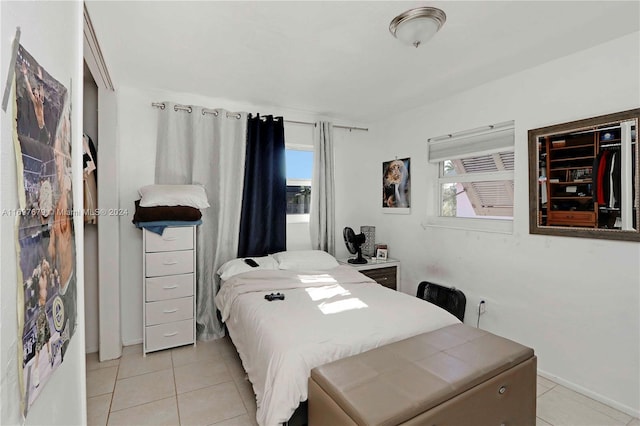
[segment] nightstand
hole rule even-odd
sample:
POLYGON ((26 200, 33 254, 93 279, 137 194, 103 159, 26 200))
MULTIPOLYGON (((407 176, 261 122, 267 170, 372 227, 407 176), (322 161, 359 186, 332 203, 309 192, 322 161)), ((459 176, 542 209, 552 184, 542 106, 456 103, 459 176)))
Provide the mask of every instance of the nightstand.
POLYGON ((390 289, 397 290, 400 288, 400 261, 392 259, 388 259, 385 261, 373 259, 368 259, 368 264, 349 264, 347 259, 338 259, 339 263, 349 266, 355 269, 374 280, 380 284, 390 289))

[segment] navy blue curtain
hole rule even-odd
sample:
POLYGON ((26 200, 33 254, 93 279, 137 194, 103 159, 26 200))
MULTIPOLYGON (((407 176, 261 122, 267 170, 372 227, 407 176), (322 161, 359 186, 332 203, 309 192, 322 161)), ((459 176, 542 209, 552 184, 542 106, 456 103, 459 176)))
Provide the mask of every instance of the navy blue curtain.
POLYGON ((282 117, 267 116, 263 117, 249 115, 248 123, 244 183, 238 253, 238 257, 261 256, 281 251, 286 250, 286 176, 284 126, 282 117))

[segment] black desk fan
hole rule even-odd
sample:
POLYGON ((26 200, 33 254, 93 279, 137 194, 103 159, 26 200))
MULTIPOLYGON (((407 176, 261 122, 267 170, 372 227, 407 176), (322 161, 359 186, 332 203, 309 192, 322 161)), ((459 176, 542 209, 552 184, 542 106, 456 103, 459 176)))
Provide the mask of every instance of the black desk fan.
POLYGON ((353 259, 348 259, 348 263, 357 264, 364 264, 368 263, 366 259, 362 256, 361 246, 366 240, 364 233, 361 233, 356 235, 352 228, 348 227, 345 227, 343 233, 344 240, 347 248, 352 255, 357 253, 357 257, 353 259))

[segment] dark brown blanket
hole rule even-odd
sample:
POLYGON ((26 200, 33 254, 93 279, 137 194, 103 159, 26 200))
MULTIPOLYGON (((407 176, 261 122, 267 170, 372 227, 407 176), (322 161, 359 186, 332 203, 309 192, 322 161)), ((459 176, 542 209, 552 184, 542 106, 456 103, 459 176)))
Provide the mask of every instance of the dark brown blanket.
POLYGON ((140 200, 135 200, 135 210, 133 222, 177 221, 197 221, 201 219, 202 215, 199 209, 187 206, 168 206, 146 207, 139 207, 140 200))

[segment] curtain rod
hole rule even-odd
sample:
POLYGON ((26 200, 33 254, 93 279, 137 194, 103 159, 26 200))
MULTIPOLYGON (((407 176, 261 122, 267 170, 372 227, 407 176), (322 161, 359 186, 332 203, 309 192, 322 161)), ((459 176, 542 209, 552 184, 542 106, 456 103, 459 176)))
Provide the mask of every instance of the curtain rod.
MULTIPOLYGON (((186 111, 190 113, 192 112, 192 107, 188 105, 184 105, 176 104, 173 109, 176 111, 181 110, 186 111)), ((209 114, 213 115, 218 117, 219 111, 215 110, 211 110, 203 108, 202 115, 209 114)), ((232 112, 234 113, 226 113, 227 118, 232 118, 241 119, 241 113, 232 112)), ((152 103, 151 106, 157 108, 164 110, 167 106, 163 103, 152 103)))
POLYGON ((480 127, 449 134, 441 136, 434 137, 427 139, 427 142, 438 142, 449 139, 463 136, 467 136, 479 133, 491 132, 496 131, 505 130, 514 127, 514 121, 508 121, 495 124, 480 127))
MULTIPOLYGON (((368 131, 368 128, 365 128, 349 126, 333 125, 334 128, 348 129, 349 131, 356 130, 364 131, 368 131)), ((173 106, 175 111, 181 110, 186 111, 190 113, 192 112, 192 107, 188 105, 181 105, 177 104, 173 106)), ((310 125, 316 126, 316 123, 303 121, 287 120, 285 118, 284 122, 295 124, 310 125)), ((211 114, 217 116, 219 112, 216 110, 203 109, 202 112, 203 115, 207 114, 211 114)), ((156 108, 165 109, 166 105, 163 103, 155 102, 150 105, 156 108)), ((241 117, 241 113, 227 113, 228 118, 234 117, 238 119, 242 118, 241 117)))
MULTIPOLYGON (((334 128, 348 129, 349 131, 353 130, 368 131, 368 128, 364 128, 358 127, 349 126, 333 125, 334 128)), ((286 119, 283 121, 290 123, 306 125, 312 125, 315 127, 316 123, 310 122, 301 121, 287 120, 286 119)))

